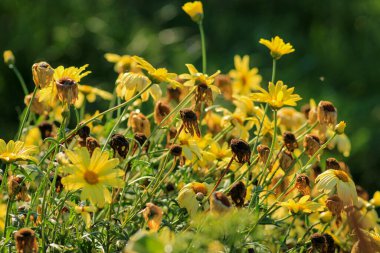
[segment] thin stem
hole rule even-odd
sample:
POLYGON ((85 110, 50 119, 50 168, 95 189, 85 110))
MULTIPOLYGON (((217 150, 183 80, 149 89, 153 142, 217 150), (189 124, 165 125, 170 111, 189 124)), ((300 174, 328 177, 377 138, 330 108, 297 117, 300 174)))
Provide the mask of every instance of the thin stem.
POLYGON ((23 129, 28 118, 31 106, 35 97, 36 93, 38 89, 37 86, 34 89, 31 100, 30 101, 27 107, 27 109, 25 113, 20 126, 18 132, 17 136, 17 140, 20 140, 23 130, 23 129))
POLYGON ((24 80, 21 74, 17 68, 16 65, 15 65, 11 64, 13 65, 9 65, 9 69, 10 67, 14 72, 16 75, 20 83, 23 90, 25 96, 26 96, 30 93, 29 92, 26 85, 24 80))
POLYGON ((112 135, 118 126, 121 122, 122 118, 123 118, 127 111, 127 108, 124 108, 123 112, 119 115, 115 124, 112 128, 109 134, 108 135, 106 140, 102 149, 103 152, 107 146, 108 143, 112 135))
POLYGON ((199 24, 199 29, 201 38, 202 56, 202 72, 205 73, 206 73, 207 69, 207 65, 206 50, 205 34, 204 31, 203 24, 201 21, 199 24))
POLYGON ((276 64, 277 66, 276 62, 277 63, 276 59, 273 59, 272 68, 272 73, 271 82, 273 83, 275 82, 276 72, 276 64))

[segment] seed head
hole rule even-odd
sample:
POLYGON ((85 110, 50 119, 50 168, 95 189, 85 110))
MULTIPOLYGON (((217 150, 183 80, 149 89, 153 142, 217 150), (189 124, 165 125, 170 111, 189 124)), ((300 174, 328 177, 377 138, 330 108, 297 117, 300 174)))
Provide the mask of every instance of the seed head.
POLYGON ((182 147, 179 145, 175 144, 171 146, 170 149, 170 154, 174 156, 181 156, 182 154, 182 147))
POLYGON ((37 241, 35 236, 35 232, 31 229, 27 228, 23 228, 19 230, 14 234, 15 244, 16 242, 16 249, 17 253, 37 253, 38 249, 38 246, 37 241))

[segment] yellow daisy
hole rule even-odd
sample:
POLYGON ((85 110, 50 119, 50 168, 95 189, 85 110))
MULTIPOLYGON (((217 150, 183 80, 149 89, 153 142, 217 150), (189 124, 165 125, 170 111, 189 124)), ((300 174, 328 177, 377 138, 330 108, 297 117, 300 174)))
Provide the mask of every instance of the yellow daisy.
POLYGON ((202 2, 198 1, 193 1, 195 2, 188 2, 183 5, 182 8, 191 18, 194 22, 198 23, 202 21, 203 17, 203 7, 202 2))
POLYGON ((301 100, 301 97, 297 94, 293 94, 294 90, 294 87, 290 88, 286 85, 284 85, 282 81, 277 81, 277 83, 275 84, 271 82, 269 84, 268 91, 260 87, 257 89, 261 92, 258 92, 251 94, 251 99, 254 101, 268 103, 272 108, 276 110, 284 106, 284 105, 295 106, 297 101, 301 100))
POLYGON ((312 201, 309 201, 310 197, 310 195, 306 195, 302 197, 301 196, 300 201, 296 202, 292 199, 290 199, 286 202, 280 202, 279 205, 288 209, 290 214, 291 213, 296 214, 300 212, 306 213, 310 213, 324 210, 324 206, 320 204, 312 201))
POLYGON ((250 69, 249 63, 250 59, 248 55, 243 56, 243 58, 237 55, 234 58, 235 69, 230 71, 229 74, 233 81, 233 94, 239 94, 244 95, 249 93, 253 90, 257 89, 257 87, 260 87, 260 83, 262 79, 261 75, 258 74, 258 69, 254 68, 250 69))
POLYGON ((187 69, 188 67, 189 74, 181 74, 179 77, 184 80, 185 80, 184 85, 185 86, 191 87, 199 85, 205 85, 209 87, 215 92, 220 93, 220 91, 218 87, 214 85, 213 86, 214 80, 214 79, 220 72, 219 70, 213 74, 214 75, 209 76, 206 74, 200 72, 191 64, 186 64, 187 69))
POLYGON ((112 94, 106 91, 87 85, 79 85, 78 88, 78 99, 75 104, 75 107, 79 108, 83 105, 84 99, 87 99, 88 102, 91 103, 95 102, 97 96, 101 97, 103 99, 107 100, 111 100, 113 96, 112 94))
POLYGON ((315 180, 317 189, 321 192, 323 192, 329 195, 337 194, 342 201, 346 205, 357 204, 358 198, 356 188, 354 183, 345 171, 339 170, 329 169, 319 175, 315 180))
POLYGON ((130 55, 121 55, 110 53, 106 53, 104 56, 107 61, 113 63, 115 63, 114 68, 115 72, 119 73, 120 74, 129 71, 134 71, 136 68, 136 64, 130 55))
POLYGON ((0 139, 0 160, 1 160, 6 163, 12 163, 16 161, 28 161, 26 160, 32 161, 36 163, 39 161, 34 157, 31 155, 38 152, 38 147, 37 147, 33 145, 25 145, 25 143, 21 141, 16 141, 15 143, 12 139, 7 143, 2 139, 0 139))
POLYGON ((95 213, 97 210, 98 209, 94 206, 85 206, 81 205, 79 206, 72 202, 68 201, 66 203, 70 206, 74 208, 74 212, 81 215, 86 225, 86 229, 89 229, 91 225, 91 214, 89 213, 95 213))
POLYGON ((272 57, 276 60, 280 59, 283 55, 288 54, 289 54, 295 51, 295 50, 291 44, 289 43, 284 43, 284 42, 279 36, 275 36, 277 37, 271 39, 270 41, 262 38, 263 39, 260 39, 259 43, 265 45, 270 51, 272 57))
POLYGON ((87 199, 95 205, 95 204, 101 207, 106 203, 111 203, 111 195, 107 187, 113 187, 118 188, 123 187, 124 182, 120 177, 124 175, 123 171, 115 168, 119 163, 119 159, 109 159, 109 154, 106 152, 101 152, 100 148, 95 149, 91 157, 86 147, 83 147, 75 151, 66 150, 66 153, 72 164, 64 168, 66 173, 71 174, 61 179, 66 190, 73 191, 81 189, 82 191, 80 196, 83 201, 87 199))

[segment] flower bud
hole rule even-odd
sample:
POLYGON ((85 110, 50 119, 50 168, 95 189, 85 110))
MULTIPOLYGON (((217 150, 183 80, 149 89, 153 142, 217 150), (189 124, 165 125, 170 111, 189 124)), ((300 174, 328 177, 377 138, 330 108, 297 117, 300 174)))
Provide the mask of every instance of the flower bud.
POLYGON ((14 237, 16 245, 16 249, 17 253, 37 253, 38 251, 38 246, 37 241, 35 236, 35 232, 31 229, 27 228, 23 228, 19 230, 14 234, 14 237))
POLYGON ((332 219, 332 213, 329 211, 324 211, 326 212, 321 212, 319 215, 320 220, 324 223, 330 223, 332 219))
POLYGON ((248 143, 241 139, 232 139, 230 143, 230 146, 235 156, 235 160, 239 163, 243 164, 244 163, 248 163, 250 166, 250 163, 251 151, 248 143))
POLYGON ((32 69, 33 80, 36 86, 42 89, 48 86, 52 83, 53 80, 54 70, 47 62, 41 62, 33 64, 32 69))
POLYGON ((188 2, 183 5, 182 8, 191 18, 194 22, 198 23, 202 23, 201 22, 203 18, 203 7, 202 2, 198 1, 193 1, 195 2, 188 2))
POLYGON ((12 51, 11 50, 7 50, 3 52, 4 63, 9 66, 15 64, 15 57, 12 51))
POLYGON ((344 121, 340 121, 335 127, 335 132, 339 135, 344 134, 344 133, 346 126, 346 122, 344 121))
POLYGON ((198 192, 197 191, 196 196, 197 201, 201 202, 204 198, 205 196, 202 192, 198 192))

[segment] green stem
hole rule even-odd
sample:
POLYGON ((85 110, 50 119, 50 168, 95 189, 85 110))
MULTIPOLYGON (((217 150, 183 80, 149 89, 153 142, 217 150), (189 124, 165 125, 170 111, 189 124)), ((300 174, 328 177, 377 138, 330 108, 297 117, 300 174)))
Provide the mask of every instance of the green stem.
POLYGON ((27 107, 27 109, 25 113, 20 126, 18 132, 17 136, 17 140, 20 140, 23 130, 23 129, 28 118, 31 106, 35 97, 36 93, 38 89, 37 86, 34 89, 31 100, 30 101, 27 107))
POLYGON ((203 24, 201 21, 199 24, 199 29, 201 38, 202 56, 202 72, 205 73, 206 73, 207 69, 207 65, 206 50, 205 34, 204 31, 203 24))
POLYGON ((106 139, 106 140, 102 149, 103 152, 107 146, 108 143, 112 135, 118 126, 121 122, 122 118, 123 118, 127 111, 127 107, 125 108, 124 108, 123 112, 119 115, 115 124, 112 128, 106 139))
POLYGON ((271 82, 274 83, 275 81, 276 71, 276 67, 277 63, 276 65, 277 61, 274 59, 273 58, 272 69, 272 73, 271 82))
POLYGON ((10 67, 14 72, 16 75, 20 83, 23 90, 25 96, 26 96, 30 93, 29 92, 26 85, 24 80, 21 74, 15 65, 9 65, 9 69, 10 67))

